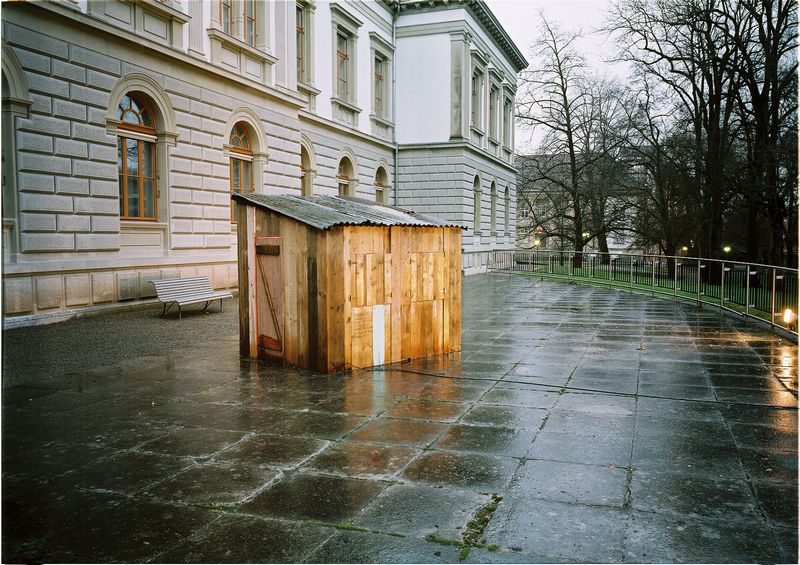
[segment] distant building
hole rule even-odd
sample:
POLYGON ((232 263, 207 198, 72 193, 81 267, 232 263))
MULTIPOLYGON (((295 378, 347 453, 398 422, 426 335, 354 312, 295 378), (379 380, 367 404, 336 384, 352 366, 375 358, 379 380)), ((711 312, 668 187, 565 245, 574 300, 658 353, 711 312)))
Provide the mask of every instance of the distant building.
MULTIPOLYGON (((516 238, 517 248, 528 249, 575 250, 573 198, 569 190, 568 162, 565 155, 526 155, 517 157, 518 176, 516 238)), ((622 183, 608 192, 600 205, 609 207, 616 219, 606 233, 605 239, 609 253, 635 253, 633 237, 621 227, 635 220, 635 210, 626 205, 629 190, 622 183)), ((591 230, 604 222, 596 222, 589 211, 592 207, 586 202, 584 206, 585 212, 583 233, 588 242, 584 247, 584 251, 600 251, 599 240, 591 230)), ((593 197, 600 195, 583 195, 593 197)))
POLYGON ((233 288, 236 284, 236 228, 231 207, 230 192, 356 195, 405 207, 470 226, 463 239, 465 269, 484 263, 486 250, 514 247, 515 195, 513 112, 517 73, 528 64, 483 1, 270 1, 228 0, 127 2, 55 0, 4 4, 2 13, 3 205, 3 297, 6 322, 23 323, 152 297, 151 278, 208 275, 216 288, 233 288))

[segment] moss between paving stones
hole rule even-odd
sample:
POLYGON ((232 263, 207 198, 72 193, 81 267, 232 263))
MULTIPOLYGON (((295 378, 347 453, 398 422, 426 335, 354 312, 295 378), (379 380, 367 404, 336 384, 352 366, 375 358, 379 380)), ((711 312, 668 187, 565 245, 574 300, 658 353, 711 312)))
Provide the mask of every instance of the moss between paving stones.
POLYGON ((434 534, 429 534, 425 539, 430 542, 443 545, 460 547, 459 560, 464 560, 468 558, 471 548, 485 548, 493 552, 498 551, 501 547, 496 544, 487 544, 481 538, 486 527, 489 523, 503 497, 496 494, 492 494, 492 501, 478 509, 473 519, 468 522, 465 531, 462 535, 461 540, 456 540, 444 538, 434 534))

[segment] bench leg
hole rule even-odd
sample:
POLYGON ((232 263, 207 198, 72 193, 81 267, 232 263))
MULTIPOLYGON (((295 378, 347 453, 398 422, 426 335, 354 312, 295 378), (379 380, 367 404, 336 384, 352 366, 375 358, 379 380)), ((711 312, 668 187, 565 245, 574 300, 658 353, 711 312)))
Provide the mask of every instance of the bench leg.
POLYGON ((206 302, 201 312, 204 312, 208 307, 212 301, 206 301, 206 302))
POLYGON ((223 310, 222 302, 222 300, 220 297, 220 310, 221 314, 223 310))
POLYGON ((165 303, 164 306, 162 313, 162 316, 164 316, 169 310, 175 302, 170 302, 169 304, 165 303))
POLYGON ((180 303, 177 303, 179 312, 179 320, 183 318, 182 317, 181 307, 180 303))

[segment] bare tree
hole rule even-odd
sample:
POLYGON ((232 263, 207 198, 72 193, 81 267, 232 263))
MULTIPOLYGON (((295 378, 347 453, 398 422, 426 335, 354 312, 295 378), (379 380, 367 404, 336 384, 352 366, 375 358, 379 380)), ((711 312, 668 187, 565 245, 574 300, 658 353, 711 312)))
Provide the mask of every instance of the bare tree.
POLYGON ((569 241, 573 250, 580 252, 593 239, 598 238, 601 248, 607 249, 606 235, 621 228, 626 207, 620 203, 620 180, 624 175, 617 158, 625 136, 618 129, 625 116, 619 103, 620 89, 611 82, 590 76, 585 71, 585 62, 573 46, 580 32, 563 33, 542 15, 540 39, 534 44, 536 61, 521 78, 521 94, 518 98, 517 119, 544 135, 537 155, 521 160, 518 188, 520 206, 529 208, 531 219, 529 229, 561 243, 569 241))
MULTIPOLYGON (((783 144, 796 145, 797 75, 797 8, 795 0, 725 0, 715 7, 718 17, 724 21, 723 32, 737 53, 735 71, 742 85, 737 94, 737 108, 746 148, 747 169, 746 176, 748 183, 744 188, 747 211, 746 229, 747 255, 749 260, 758 260, 760 227, 759 214, 765 215, 768 227, 767 233, 766 260, 774 264, 780 263, 785 240, 790 246, 795 237, 786 238, 787 219, 791 224, 793 205, 796 200, 796 174, 786 177, 793 167, 787 168, 781 165, 780 156, 783 144)), ((788 256, 792 256, 792 247, 787 247, 788 256)))
POLYGON ((694 145, 693 174, 701 205, 700 251, 706 256, 717 257, 721 254, 724 211, 731 194, 725 167, 730 163, 735 134, 731 117, 735 109, 740 82, 736 69, 739 65, 739 53, 729 41, 725 29, 726 17, 719 13, 720 0, 695 0, 688 2, 677 2, 670 0, 620 0, 612 5, 609 29, 617 34, 622 59, 631 62, 669 88, 672 96, 693 137, 694 145))
POLYGON ((692 154, 692 139, 684 133, 681 123, 675 119, 676 108, 665 99, 663 91, 646 75, 641 75, 637 83, 638 87, 624 106, 629 116, 631 131, 627 147, 629 163, 638 177, 636 197, 633 205, 636 209, 635 220, 631 228, 636 237, 636 242, 644 247, 657 247, 659 252, 672 256, 677 254, 679 246, 688 246, 697 236, 693 220, 699 205, 692 190, 693 181, 691 172, 692 154))

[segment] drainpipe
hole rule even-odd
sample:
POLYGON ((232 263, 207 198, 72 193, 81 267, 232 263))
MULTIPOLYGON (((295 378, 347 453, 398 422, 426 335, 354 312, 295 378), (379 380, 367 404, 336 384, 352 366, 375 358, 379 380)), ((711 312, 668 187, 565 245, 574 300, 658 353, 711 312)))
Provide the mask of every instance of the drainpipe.
POLYGON ((398 207, 399 175, 399 150, 397 138, 397 87, 396 89, 397 81, 396 63, 397 57, 396 34, 396 21, 400 11, 400 3, 395 3, 392 22, 392 45, 396 51, 392 59, 392 115, 394 122, 394 126, 392 129, 392 135, 394 150, 394 181, 393 201, 394 205, 398 207))

